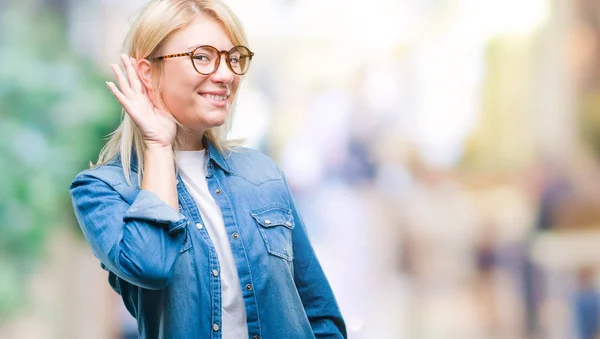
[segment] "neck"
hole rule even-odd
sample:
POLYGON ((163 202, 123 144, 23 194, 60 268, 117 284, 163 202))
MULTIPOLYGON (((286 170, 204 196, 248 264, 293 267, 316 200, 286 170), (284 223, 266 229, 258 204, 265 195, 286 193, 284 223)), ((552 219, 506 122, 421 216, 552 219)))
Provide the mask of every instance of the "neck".
POLYGON ((193 132, 180 129, 178 132, 177 138, 179 145, 179 150, 184 151, 196 151, 204 149, 203 139, 204 131, 200 132, 196 131, 193 132))

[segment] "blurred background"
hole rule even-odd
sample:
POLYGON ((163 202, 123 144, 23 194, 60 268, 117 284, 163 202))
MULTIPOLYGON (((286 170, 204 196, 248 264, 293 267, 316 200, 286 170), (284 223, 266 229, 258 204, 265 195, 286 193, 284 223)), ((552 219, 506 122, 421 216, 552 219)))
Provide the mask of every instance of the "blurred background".
MULTIPOLYGON (((273 157, 286 173, 317 251, 347 321, 350 339, 412 338, 592 339, 600 333, 600 0, 326 0, 226 0, 246 25, 255 59, 239 93, 237 119, 232 134, 273 157)), ((109 64, 118 61, 124 36, 145 0, 0 0, 0 339, 136 338, 135 326, 82 237, 71 208, 68 186, 76 174, 96 159, 104 139, 120 122, 120 108, 103 83, 112 79, 109 64)))

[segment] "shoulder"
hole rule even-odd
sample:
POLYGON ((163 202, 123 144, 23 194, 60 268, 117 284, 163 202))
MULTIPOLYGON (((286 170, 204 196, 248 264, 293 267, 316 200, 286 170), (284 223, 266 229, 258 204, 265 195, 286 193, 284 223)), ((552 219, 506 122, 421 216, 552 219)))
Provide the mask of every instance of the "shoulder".
POLYGON ((262 152, 255 149, 244 147, 235 147, 228 152, 225 156, 226 161, 232 174, 250 179, 253 178, 252 181, 275 180, 279 180, 283 179, 283 174, 276 162, 270 157, 262 152))
POLYGON ((255 149, 244 147, 234 147, 225 156, 228 164, 234 172, 250 169, 255 170, 273 170, 280 172, 278 165, 272 158, 260 151, 255 149))
POLYGON ((268 166, 277 166, 275 161, 270 157, 264 153, 258 150, 246 147, 235 147, 226 153, 225 158, 227 159, 228 163, 235 164, 243 162, 251 162, 257 164, 268 166))
POLYGON ((137 185, 137 174, 134 170, 130 172, 131 178, 131 186, 127 181, 122 167, 120 161, 111 160, 107 163, 102 165, 81 171, 74 179, 69 188, 70 193, 74 202, 80 203, 86 201, 100 199, 105 202, 108 199, 117 198, 126 202, 132 204, 139 192, 139 188, 137 185))
MULTIPOLYGON (((83 181, 85 182, 96 181, 100 181, 105 183, 112 187, 116 187, 127 183, 123 169, 119 158, 118 157, 109 161, 105 164, 86 169, 77 174, 73 181, 72 186, 83 181)), ((137 172, 131 170, 130 174, 132 183, 137 183, 137 172)))

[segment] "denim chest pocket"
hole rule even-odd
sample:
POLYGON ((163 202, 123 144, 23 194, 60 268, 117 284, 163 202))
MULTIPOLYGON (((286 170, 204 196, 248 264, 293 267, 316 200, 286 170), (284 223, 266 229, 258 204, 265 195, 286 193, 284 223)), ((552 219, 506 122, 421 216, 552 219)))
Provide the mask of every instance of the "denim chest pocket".
POLYGON ((295 226, 294 220, 292 215, 292 211, 288 208, 279 206, 272 206, 249 212, 258 225, 259 230, 266 246, 268 252, 273 255, 289 261, 293 261, 292 234, 292 230, 295 226))

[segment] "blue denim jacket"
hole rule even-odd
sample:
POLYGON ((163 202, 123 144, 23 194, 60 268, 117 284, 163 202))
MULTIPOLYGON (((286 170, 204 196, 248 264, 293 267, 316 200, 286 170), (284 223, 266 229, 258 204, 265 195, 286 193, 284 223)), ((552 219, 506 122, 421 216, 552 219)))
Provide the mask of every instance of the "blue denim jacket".
MULTIPOLYGON (((75 213, 84 235, 94 254, 109 273, 108 280, 113 289, 120 294, 128 310, 137 319, 140 338, 161 338, 221 338, 221 289, 217 254, 193 199, 179 178, 178 183, 179 213, 149 191, 130 186, 126 182, 118 156, 108 164, 81 172, 74 180, 70 188, 75 213)), ((249 339, 347 338, 345 324, 329 284, 312 247, 283 174, 271 159, 257 151, 241 148, 224 156, 207 141, 208 156, 206 164, 208 187, 221 210, 238 271, 247 317, 249 339)), ((137 165, 133 158, 132 181, 137 183, 137 165)))

